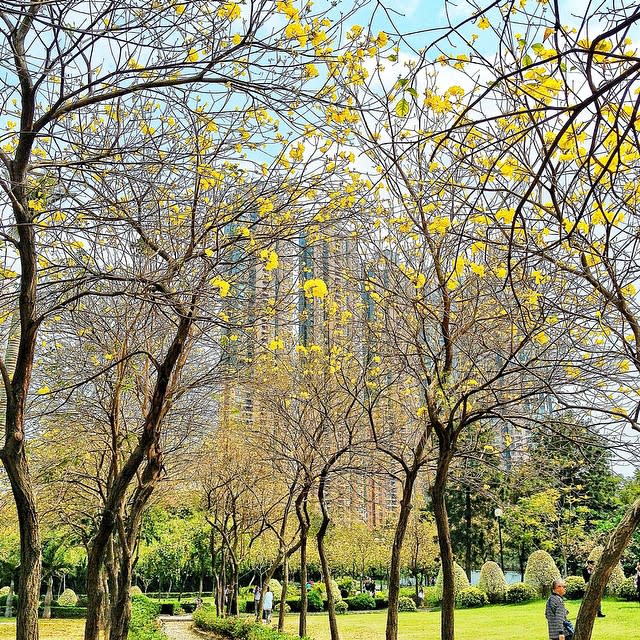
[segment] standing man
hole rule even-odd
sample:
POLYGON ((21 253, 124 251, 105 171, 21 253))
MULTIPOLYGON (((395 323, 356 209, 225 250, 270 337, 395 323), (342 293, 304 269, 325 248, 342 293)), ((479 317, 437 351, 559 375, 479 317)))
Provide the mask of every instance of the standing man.
MULTIPOLYGON (((583 577, 586 585, 588 583, 595 567, 595 563, 594 560, 587 560, 586 566, 583 569, 583 577)), ((599 603, 597 617, 605 617, 605 614, 602 613, 601 607, 601 603, 599 603)))
POLYGON ((638 562, 636 566, 636 569, 634 577, 635 581, 635 585, 639 603, 640 601, 640 562, 638 562))
POLYGON ((566 591, 566 586, 563 580, 559 579, 552 582, 552 592, 546 604, 545 615, 548 625, 548 635, 550 640, 571 640, 573 634, 566 633, 565 623, 568 623, 568 612, 564 604, 563 597, 566 591))

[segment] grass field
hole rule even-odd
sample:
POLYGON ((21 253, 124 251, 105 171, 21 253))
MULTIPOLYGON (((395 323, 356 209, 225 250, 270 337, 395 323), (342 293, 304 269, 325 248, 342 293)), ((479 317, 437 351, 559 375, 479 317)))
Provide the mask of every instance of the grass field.
MULTIPOLYGON (((513 638, 525 638, 529 640, 543 640, 547 639, 543 600, 520 605, 485 607, 481 609, 460 610, 456 612, 456 640, 503 640, 513 638)), ((596 620, 592 640, 629 640, 640 637, 640 604, 606 600, 602 606, 608 617, 596 620)), ((360 640, 383 639, 386 619, 386 610, 367 613, 354 613, 339 617, 340 640, 360 640)), ((404 640, 438 640, 440 612, 421 611, 414 613, 401 613, 399 639, 404 640)), ((81 620, 41 620, 40 640, 82 640, 84 622, 81 620)), ((330 640, 326 614, 313 614, 308 618, 308 634, 317 640, 330 640)), ((0 640, 12 640, 15 636, 15 621, 0 619, 0 640)), ((287 618, 287 630, 295 633, 297 629, 297 616, 290 614, 287 618)), ((569 602, 570 617, 574 620, 578 610, 579 602, 569 602)))

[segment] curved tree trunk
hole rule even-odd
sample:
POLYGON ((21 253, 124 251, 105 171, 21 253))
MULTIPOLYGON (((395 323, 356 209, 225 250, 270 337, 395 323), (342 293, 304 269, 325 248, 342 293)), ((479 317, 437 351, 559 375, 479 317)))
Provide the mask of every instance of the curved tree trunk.
POLYGON ((84 640, 98 640, 102 602, 99 583, 100 571, 107 546, 111 537, 116 529, 119 515, 122 511, 129 487, 146 458, 147 462, 140 481, 142 490, 152 489, 157 476, 162 468, 162 452, 160 446, 160 428, 167 409, 167 397, 169 393, 172 374, 183 358, 189 333, 193 322, 191 314, 185 314, 180 320, 173 340, 162 363, 158 368, 155 386, 138 443, 114 478, 101 515, 97 531, 89 547, 87 575, 87 616, 85 627, 84 640))
POLYGON ((611 574, 640 522, 640 498, 630 507, 621 521, 610 535, 604 548, 601 558, 591 576, 576 620, 574 640, 590 640, 592 634, 594 621, 607 583, 611 574))
POLYGON ((322 515, 322 521, 316 536, 319 556, 327 594, 327 605, 331 640, 340 640, 335 607, 335 596, 331 584, 331 573, 328 562, 324 542, 325 538, 330 522, 330 517, 327 508, 325 490, 329 469, 325 467, 320 477, 318 489, 318 497, 322 515))
POLYGON ((412 499, 418 468, 414 466, 404 479, 402 497, 393 542, 389 574, 388 587, 389 600, 386 627, 386 640, 397 640, 398 634, 398 603, 400 586, 401 554, 402 547, 407 528, 412 507, 412 499))
POLYGON ((303 490, 299 494, 296 500, 295 507, 300 529, 300 606, 298 632, 299 636, 303 637, 307 635, 308 595, 306 586, 308 581, 307 562, 308 535, 310 523, 307 507, 308 490, 303 490))
POLYGON ((445 498, 447 475, 452 455, 449 451, 439 455, 436 476, 431 491, 434 516, 436 523, 441 561, 442 565, 443 591, 441 610, 441 640, 454 640, 454 608, 455 604, 454 575, 453 567, 454 563, 449 524, 445 498))

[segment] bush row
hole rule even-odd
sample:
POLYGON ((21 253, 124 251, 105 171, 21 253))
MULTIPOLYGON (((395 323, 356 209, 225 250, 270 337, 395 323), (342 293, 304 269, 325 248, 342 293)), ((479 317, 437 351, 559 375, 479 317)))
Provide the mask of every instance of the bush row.
MULTIPOLYGON (((211 632, 225 639, 238 640, 299 640, 298 636, 285 633, 281 633, 274 629, 248 619, 232 618, 220 618, 216 616, 215 611, 200 609, 194 613, 193 619, 196 627, 201 630, 211 632)), ((305 640, 311 640, 307 638, 305 640)))
POLYGON ((159 624, 156 618, 160 612, 160 608, 159 604, 144 596, 139 595, 132 598, 132 613, 128 640, 167 640, 167 636, 162 632, 159 624))

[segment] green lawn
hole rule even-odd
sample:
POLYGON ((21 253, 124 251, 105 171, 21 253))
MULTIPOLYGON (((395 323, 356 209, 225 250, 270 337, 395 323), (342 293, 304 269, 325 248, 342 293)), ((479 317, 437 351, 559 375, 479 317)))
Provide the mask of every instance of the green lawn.
MULTIPOLYGON (((84 620, 75 620, 56 619, 52 620, 40 620, 40 640, 82 640, 84 629, 84 620)), ((0 640, 11 640, 15 639, 15 620, 8 620, 0 617, 0 640)))
MULTIPOLYGON (((502 640, 514 638, 525 638, 529 640, 544 640, 548 637, 544 612, 544 600, 520 605, 494 606, 456 611, 455 640, 502 640)), ((640 626, 640 604, 615 601, 604 601, 603 608, 606 618, 596 619, 592 640, 629 640, 637 637, 640 626)), ((338 622, 342 640, 366 640, 383 639, 386 619, 386 610, 368 613, 340 615, 338 622)), ((440 611, 413 613, 399 613, 399 640, 438 640, 439 632, 440 611)), ((326 614, 317 614, 309 617, 308 634, 317 640, 330 640, 326 614)), ((579 606, 579 600, 567 603, 571 619, 575 620, 579 606)), ((296 618, 288 615, 287 630, 295 632, 297 628, 296 618)))
MULTIPOLYGON (((547 639, 543 600, 520 605, 485 607, 481 609, 460 610, 456 612, 456 640, 503 640, 513 638, 525 638, 529 640, 543 640, 547 639)), ((606 600, 602 606, 607 618, 596 620, 592 640, 629 640, 637 637, 640 623, 640 604, 606 600)), ((367 613, 354 613, 339 617, 340 640, 371 640, 384 638, 386 610, 367 613)), ((438 640, 440 612, 421 611, 414 613, 400 613, 400 640, 438 640)), ((82 640, 84 620, 49 620, 40 622, 40 640, 82 640)), ((317 640, 330 640, 326 614, 313 614, 308 619, 308 634, 317 640)), ((15 621, 0 618, 0 640, 12 640, 15 636, 15 621)), ((297 631, 297 616, 290 614, 287 618, 287 630, 293 632, 297 631)), ((579 603, 569 601, 568 606, 573 621, 577 614, 579 603)))

